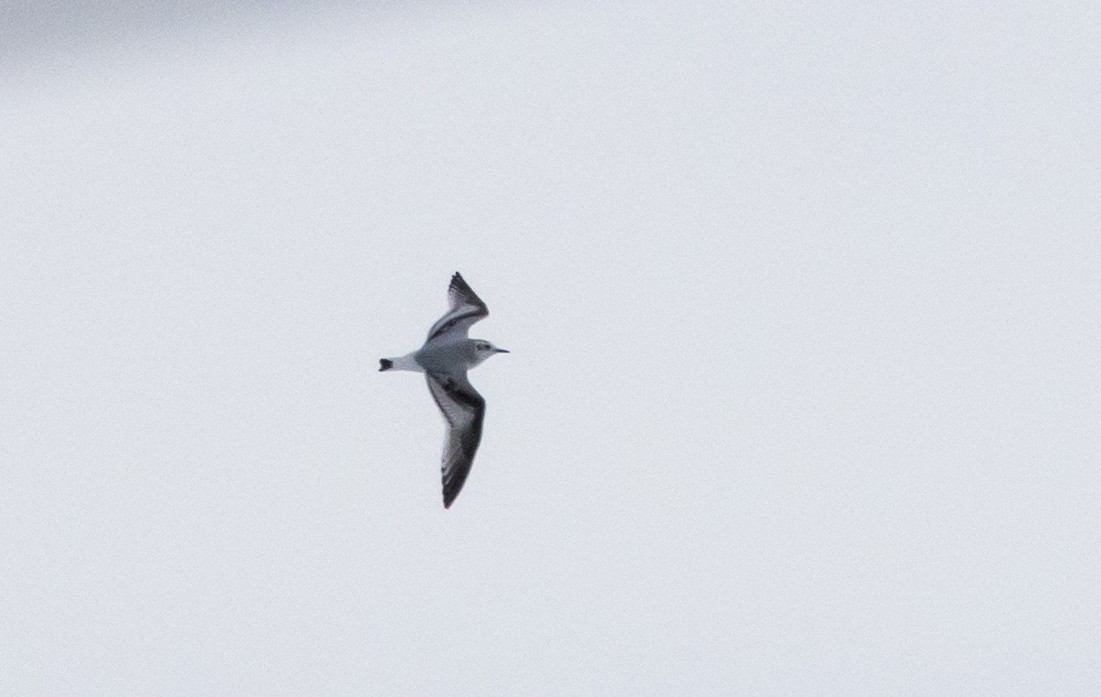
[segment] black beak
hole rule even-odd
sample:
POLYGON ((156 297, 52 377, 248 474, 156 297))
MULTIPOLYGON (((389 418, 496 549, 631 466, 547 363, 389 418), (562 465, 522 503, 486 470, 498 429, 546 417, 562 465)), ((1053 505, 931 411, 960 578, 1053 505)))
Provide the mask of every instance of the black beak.
POLYGON ((511 353, 508 350, 500 348, 495 348, 495 353, 511 353))

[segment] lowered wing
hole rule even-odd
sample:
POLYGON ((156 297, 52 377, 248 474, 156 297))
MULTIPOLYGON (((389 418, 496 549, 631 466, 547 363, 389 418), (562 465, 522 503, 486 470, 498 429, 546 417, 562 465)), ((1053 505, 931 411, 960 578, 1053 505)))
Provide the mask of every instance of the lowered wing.
POLYGON ((444 507, 448 509, 462 488, 471 468, 481 437, 485 411, 485 401, 463 376, 459 378, 433 373, 427 373, 428 388, 448 425, 448 428, 441 463, 444 507))

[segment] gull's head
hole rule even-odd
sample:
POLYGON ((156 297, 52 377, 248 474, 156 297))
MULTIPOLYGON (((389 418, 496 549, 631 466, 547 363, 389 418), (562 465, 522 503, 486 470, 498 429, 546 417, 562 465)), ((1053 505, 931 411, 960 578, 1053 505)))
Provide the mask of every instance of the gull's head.
POLYGON ((490 342, 483 340, 474 340, 475 365, 480 364, 491 356, 500 353, 509 353, 507 349, 499 348, 490 342))

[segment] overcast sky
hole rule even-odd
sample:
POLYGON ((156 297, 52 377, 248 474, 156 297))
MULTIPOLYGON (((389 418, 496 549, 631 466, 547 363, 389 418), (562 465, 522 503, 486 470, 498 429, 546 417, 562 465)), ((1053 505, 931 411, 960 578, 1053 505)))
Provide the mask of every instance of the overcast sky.
POLYGON ((15 695, 1097 695, 1101 690, 1101 15, 1096 3, 664 3, 462 3, 272 5, 272 9, 191 1, 171 12, 118 2, 0 3, 0 693, 15 695), (472 333, 512 350, 471 373, 488 406, 483 443, 465 489, 449 511, 442 508, 438 465, 444 427, 420 375, 376 372, 378 358, 413 350, 446 307, 446 283, 459 270, 492 310, 472 333))

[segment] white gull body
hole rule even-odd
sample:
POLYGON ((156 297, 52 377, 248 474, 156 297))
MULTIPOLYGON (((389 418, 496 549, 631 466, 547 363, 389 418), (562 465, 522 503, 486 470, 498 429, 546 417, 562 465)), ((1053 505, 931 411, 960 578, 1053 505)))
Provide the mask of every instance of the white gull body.
POLYGON ((448 426, 448 430, 441 461, 444 506, 448 509, 464 485, 480 442, 485 411, 485 401, 467 380, 467 371, 483 362, 492 355, 509 352, 484 340, 467 338, 471 325, 489 315, 488 309, 457 271, 451 279, 448 291, 449 310, 431 327, 424 345, 418 350, 401 357, 380 359, 380 371, 403 370, 425 373, 429 389, 448 426))

